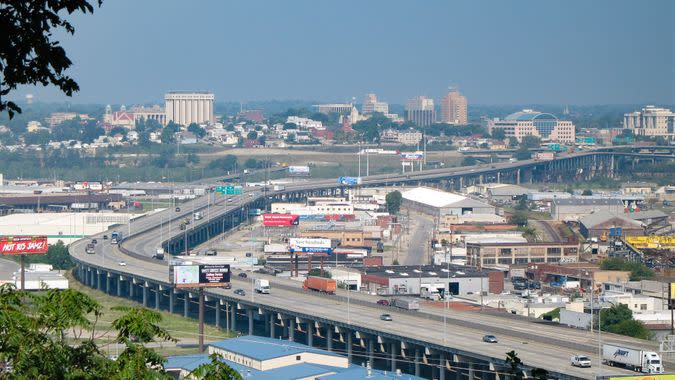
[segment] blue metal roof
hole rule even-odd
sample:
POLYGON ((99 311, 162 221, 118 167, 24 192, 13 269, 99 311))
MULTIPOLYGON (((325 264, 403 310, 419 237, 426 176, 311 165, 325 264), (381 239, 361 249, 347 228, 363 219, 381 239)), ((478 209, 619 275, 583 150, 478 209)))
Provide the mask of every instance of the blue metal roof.
POLYGON ((314 352, 324 355, 341 356, 332 352, 310 347, 300 343, 264 337, 254 336, 249 335, 213 343, 210 344, 211 346, 238 353, 247 357, 257 360, 266 360, 284 356, 300 354, 306 352, 314 352))
POLYGON ((558 120, 554 115, 547 113, 543 113, 535 111, 529 110, 524 110, 522 111, 516 112, 505 117, 505 120, 524 121, 528 121, 536 119, 553 120, 558 120))

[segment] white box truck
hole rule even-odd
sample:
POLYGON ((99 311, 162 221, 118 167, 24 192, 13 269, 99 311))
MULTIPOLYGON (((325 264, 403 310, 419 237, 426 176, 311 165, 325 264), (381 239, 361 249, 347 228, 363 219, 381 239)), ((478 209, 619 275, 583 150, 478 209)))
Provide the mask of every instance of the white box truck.
POLYGON ((393 305, 396 307, 403 309, 410 310, 419 310, 419 304, 418 300, 410 298, 395 298, 393 301, 393 305))
POLYGON ((603 344, 602 356, 603 362, 610 366, 622 366, 640 372, 654 374, 658 374, 663 373, 663 366, 660 356, 655 352, 629 347, 611 344, 603 344))
POLYGON ((258 293, 265 294, 269 294, 270 292, 270 285, 268 280, 264 279, 256 279, 255 282, 255 291, 258 293))

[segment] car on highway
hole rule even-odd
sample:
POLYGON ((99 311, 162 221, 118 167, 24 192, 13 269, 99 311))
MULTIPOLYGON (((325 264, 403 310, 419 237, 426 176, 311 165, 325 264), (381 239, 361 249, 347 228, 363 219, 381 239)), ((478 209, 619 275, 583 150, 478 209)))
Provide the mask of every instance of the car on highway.
POLYGON ((242 272, 238 274, 238 277, 246 279, 244 278, 247 278, 247 274, 243 272, 242 272))
POLYGON ((104 233, 103 238, 105 240, 109 239, 108 238, 108 235, 105 235, 104 233))
POLYGON ((380 314, 380 319, 384 321, 391 321, 393 320, 391 315, 389 314, 382 314, 381 316, 380 314))
POLYGON ((92 239, 91 242, 93 244, 97 244, 97 239, 92 239))
POLYGON ((585 368, 590 368, 591 366, 591 359, 584 355, 575 355, 571 357, 571 365, 573 366, 585 368))
POLYGON ((377 301, 378 306, 379 305, 386 306, 390 306, 390 302, 388 300, 384 299, 381 299, 377 301))
POLYGON ((231 289, 232 287, 231 283, 229 282, 225 283, 221 286, 225 289, 231 289))
POLYGON ((236 289, 234 292, 234 294, 241 296, 245 296, 246 294, 244 290, 242 289, 236 289))
POLYGON ((117 264, 120 266, 127 266, 126 262, 125 261, 121 261, 117 264))
POLYGON ((483 335, 482 341, 488 343, 498 343, 498 339, 493 335, 485 335, 484 337, 483 335))
POLYGON ((232 198, 228 198, 227 201, 229 203, 233 201, 233 199, 232 198))
POLYGON ((176 207, 175 210, 175 212, 180 212, 181 211, 180 207, 176 207))

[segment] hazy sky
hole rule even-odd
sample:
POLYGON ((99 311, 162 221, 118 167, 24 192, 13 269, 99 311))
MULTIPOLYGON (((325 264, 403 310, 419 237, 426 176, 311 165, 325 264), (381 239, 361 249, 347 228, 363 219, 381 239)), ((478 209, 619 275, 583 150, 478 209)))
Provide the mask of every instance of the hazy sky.
MULTIPOLYGON (((212 90, 218 101, 289 99, 348 101, 354 95, 360 102, 366 92, 374 92, 385 101, 398 104, 415 95, 427 95, 438 99, 450 84, 458 86, 473 104, 547 104, 675 103, 675 1, 571 0, 549 1, 354 0, 244 1, 107 0, 93 15, 75 17, 76 34, 62 39, 75 65, 70 72, 82 87, 72 102, 125 103, 160 101, 167 90, 212 90)), ((66 100, 54 90, 22 88, 16 95, 33 92, 40 101, 66 100)))

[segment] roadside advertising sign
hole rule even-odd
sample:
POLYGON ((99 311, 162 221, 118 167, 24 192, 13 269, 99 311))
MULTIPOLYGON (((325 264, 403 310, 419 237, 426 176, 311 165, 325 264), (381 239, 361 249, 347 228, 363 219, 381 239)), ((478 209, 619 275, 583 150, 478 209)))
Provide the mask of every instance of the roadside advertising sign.
POLYGON ((48 241, 47 236, 4 236, 0 238, 0 253, 3 255, 39 254, 45 254, 48 250, 48 241))

